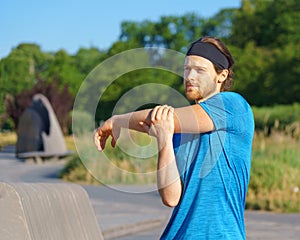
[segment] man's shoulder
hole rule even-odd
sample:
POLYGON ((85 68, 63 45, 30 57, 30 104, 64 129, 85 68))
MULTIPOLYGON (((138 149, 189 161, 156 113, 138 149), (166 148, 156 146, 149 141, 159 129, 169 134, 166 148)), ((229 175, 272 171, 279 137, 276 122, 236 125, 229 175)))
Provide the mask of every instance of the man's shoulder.
POLYGON ((244 97, 240 94, 236 92, 231 92, 227 91, 225 92, 221 92, 216 94, 212 96, 203 102, 215 101, 224 100, 225 100, 229 99, 235 101, 246 101, 244 97))
POLYGON ((240 94, 236 92, 231 92, 227 91, 225 92, 221 92, 220 94, 223 99, 235 99, 241 101, 246 101, 244 97, 240 94))
POLYGON ((210 104, 211 103, 222 103, 222 105, 226 105, 233 106, 241 104, 244 105, 248 106, 249 105, 245 98, 243 96, 236 92, 221 92, 204 101, 204 103, 210 104))
POLYGON ((249 104, 243 96, 238 93, 234 92, 224 92, 220 93, 222 100, 223 103, 228 107, 240 109, 240 110, 245 109, 250 109, 250 105, 249 104))
POLYGON ((207 108, 210 112, 214 109, 219 112, 223 110, 225 112, 230 115, 242 114, 247 113, 251 113, 252 111, 250 106, 246 100, 241 94, 234 92, 222 92, 213 96, 205 101, 204 104, 200 104, 205 108, 207 108))

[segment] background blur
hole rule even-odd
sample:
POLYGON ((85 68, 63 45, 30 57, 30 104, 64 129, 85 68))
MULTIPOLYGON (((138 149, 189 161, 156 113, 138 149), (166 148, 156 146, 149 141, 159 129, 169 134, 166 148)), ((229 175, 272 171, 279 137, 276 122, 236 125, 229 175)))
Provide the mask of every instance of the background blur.
MULTIPOLYGON (((221 0, 207 1, 153 1, 143 4, 139 1, 114 1, 102 3, 98 1, 50 1, 46 3, 39 1, 12 1, 0 2, 0 26, 2 30, 0 41, 0 126, 1 133, 0 146, 16 142, 15 133, 20 116, 29 105, 32 97, 36 93, 42 93, 50 100, 66 138, 72 134, 71 115, 74 100, 81 84, 86 77, 99 63, 125 50, 144 47, 162 47, 185 53, 187 46, 193 41, 204 35, 216 36, 225 42, 235 58, 235 84, 233 90, 243 95, 252 106, 255 115, 256 131, 253 154, 253 168, 247 204, 247 208, 284 211, 300 211, 300 147, 300 23, 300 2, 296 0, 243 0, 225 1, 221 0)), ((115 80, 106 90, 99 101, 100 108, 95 117, 96 123, 111 116, 114 107, 123 94, 134 87, 146 83, 162 83, 183 93, 181 77, 163 71, 144 69, 128 73, 115 80)), ((71 178, 66 177, 70 172, 82 167, 75 153, 74 159, 66 168, 65 177, 72 181, 76 181, 76 174, 71 178)), ((116 159, 124 165, 134 169, 130 164, 124 164, 126 157, 117 155, 116 159)), ((93 181, 89 174, 80 172, 84 181, 93 181)))

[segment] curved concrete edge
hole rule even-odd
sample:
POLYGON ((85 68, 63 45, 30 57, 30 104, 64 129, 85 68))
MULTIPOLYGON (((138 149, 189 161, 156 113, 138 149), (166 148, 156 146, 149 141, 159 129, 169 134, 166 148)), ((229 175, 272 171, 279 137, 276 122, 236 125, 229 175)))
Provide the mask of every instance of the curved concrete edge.
POLYGON ((21 202, 21 198, 19 194, 15 191, 13 187, 6 183, 0 183, 0 209, 1 213, 0 224, 1 228, 0 229, 0 233, 1 239, 18 239, 31 240, 27 222, 25 220, 25 216, 21 202))
POLYGON ((36 240, 45 239, 53 239, 58 240, 71 239, 86 240, 103 239, 98 223, 87 193, 83 187, 75 184, 70 184, 30 183, 0 183, 0 199, 1 225, 0 232, 1 240, 22 239, 36 240))
POLYGON ((153 229, 161 226, 165 223, 166 219, 158 218, 156 219, 155 219, 143 221, 138 222, 134 224, 124 224, 124 225, 109 229, 105 230, 102 232, 105 240, 116 239, 116 238, 128 235, 132 235, 141 232, 151 229, 153 229))

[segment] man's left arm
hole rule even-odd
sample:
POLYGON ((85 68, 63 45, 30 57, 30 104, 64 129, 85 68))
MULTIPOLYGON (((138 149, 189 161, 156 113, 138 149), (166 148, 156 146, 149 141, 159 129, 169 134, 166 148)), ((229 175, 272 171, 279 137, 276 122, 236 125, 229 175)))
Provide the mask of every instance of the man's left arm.
POLYGON ((140 123, 143 128, 151 135, 156 137, 158 146, 158 152, 157 175, 157 184, 159 193, 161 197, 163 203, 167 206, 172 207, 176 206, 179 202, 181 197, 182 189, 181 181, 179 173, 176 162, 173 146, 174 120, 174 109, 171 107, 165 105, 163 106, 159 106, 154 108, 151 114, 151 124, 149 125, 143 122, 140 123))

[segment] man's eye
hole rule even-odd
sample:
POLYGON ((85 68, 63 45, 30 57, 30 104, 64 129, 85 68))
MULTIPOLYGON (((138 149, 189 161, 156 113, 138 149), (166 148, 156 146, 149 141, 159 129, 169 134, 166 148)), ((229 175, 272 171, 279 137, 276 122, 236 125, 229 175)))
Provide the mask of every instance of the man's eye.
POLYGON ((197 73, 203 73, 204 71, 204 69, 197 69, 197 73))

